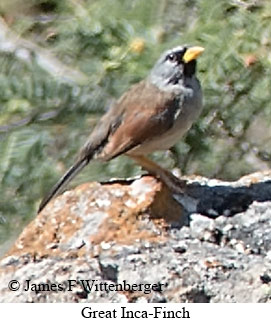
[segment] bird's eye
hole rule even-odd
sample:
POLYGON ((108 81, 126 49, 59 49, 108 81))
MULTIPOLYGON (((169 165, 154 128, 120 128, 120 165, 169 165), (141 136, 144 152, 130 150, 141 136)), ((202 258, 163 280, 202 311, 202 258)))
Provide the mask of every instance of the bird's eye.
POLYGON ((176 55, 172 53, 168 55, 167 58, 168 60, 173 62, 176 61, 176 55))

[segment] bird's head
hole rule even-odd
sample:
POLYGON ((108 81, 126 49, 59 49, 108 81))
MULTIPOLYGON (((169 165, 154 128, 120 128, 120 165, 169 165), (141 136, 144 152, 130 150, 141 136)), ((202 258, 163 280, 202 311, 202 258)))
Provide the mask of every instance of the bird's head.
POLYGON ((151 71, 150 76, 150 81, 157 86, 162 89, 173 86, 178 84, 182 85, 185 78, 191 78, 195 75, 196 71, 196 59, 199 55, 203 53, 204 49, 203 47, 195 46, 192 47, 188 46, 179 46, 174 48, 163 53, 156 63, 151 71))

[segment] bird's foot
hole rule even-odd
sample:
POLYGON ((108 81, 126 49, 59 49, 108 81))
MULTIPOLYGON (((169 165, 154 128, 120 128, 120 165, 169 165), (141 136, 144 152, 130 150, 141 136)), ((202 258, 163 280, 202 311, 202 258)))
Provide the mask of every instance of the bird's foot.
POLYGON ((133 159, 143 168, 156 177, 160 178, 160 179, 173 193, 178 194, 183 194, 185 193, 186 185, 186 181, 180 179, 173 174, 169 171, 163 168, 154 162, 144 156, 129 156, 133 159))

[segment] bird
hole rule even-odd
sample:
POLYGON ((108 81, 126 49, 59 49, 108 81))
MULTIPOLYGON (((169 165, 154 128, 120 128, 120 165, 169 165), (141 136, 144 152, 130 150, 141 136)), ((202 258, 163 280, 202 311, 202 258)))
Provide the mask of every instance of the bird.
POLYGON ((189 130, 193 123, 199 116, 202 110, 202 92, 200 83, 196 75, 197 57, 203 53, 204 48, 200 46, 194 46, 182 45, 166 51, 159 58, 145 79, 131 86, 100 119, 87 140, 80 150, 74 164, 66 172, 43 199, 38 209, 38 213, 42 211, 52 198, 59 194, 74 177, 92 160, 99 160, 105 162, 124 154, 131 158, 143 168, 169 186, 176 184, 176 177, 170 172, 149 159, 146 155, 156 151, 169 149, 189 130))

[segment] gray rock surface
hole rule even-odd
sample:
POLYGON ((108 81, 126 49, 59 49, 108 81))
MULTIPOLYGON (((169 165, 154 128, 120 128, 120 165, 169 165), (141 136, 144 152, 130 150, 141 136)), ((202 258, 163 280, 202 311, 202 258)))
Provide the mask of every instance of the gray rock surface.
MULTIPOLYGON (((151 236, 142 236, 142 230, 132 241, 128 239, 132 232, 128 229, 121 233, 123 240, 117 235, 110 239, 87 240, 87 232, 96 232, 95 223, 101 228, 101 221, 109 215, 100 206, 100 211, 87 209, 86 205, 88 198, 94 206, 93 193, 80 189, 80 199, 86 207, 80 213, 80 217, 85 211, 87 219, 92 211, 93 220, 83 222, 83 228, 78 227, 71 238, 62 242, 61 229, 58 225, 59 241, 45 241, 46 249, 29 248, 24 245, 24 234, 17 242, 14 248, 0 262, 0 302, 7 302, 271 302, 271 201, 255 201, 271 199, 270 184, 258 183, 258 190, 252 185, 245 186, 234 184, 221 185, 204 183, 198 184, 194 183, 189 187, 192 198, 199 198, 197 213, 188 214, 186 225, 180 226, 156 223, 149 210, 156 199, 153 197, 149 205, 136 210, 140 217, 134 220, 140 222, 140 228, 155 233, 151 236), (11 280, 17 280, 20 284, 18 291, 10 291, 8 285, 11 280), (132 285, 136 285, 137 291, 130 290, 132 285), (120 285, 128 290, 119 291, 120 285), (31 287, 26 292, 28 280, 31 287), (203 194, 203 186, 207 190, 207 194, 203 194), (41 287, 49 290, 36 290, 41 287), (80 236, 80 240, 73 239, 80 236), (152 283, 153 290, 149 290, 152 283), (84 232, 81 236, 80 229, 84 232)), ((105 205, 111 213, 114 202, 112 196, 104 195, 111 203, 102 203, 103 195, 97 193, 100 205, 105 205)), ((46 225, 41 219, 48 219, 48 214, 44 214, 44 218, 40 215, 34 224, 39 221, 40 228, 46 225)), ((80 209, 73 196, 71 204, 76 213, 80 209)), ((98 189, 113 191, 117 188, 109 185, 98 189)), ((117 228, 109 224, 107 234, 112 233, 117 228)), ((56 203, 58 210, 62 202, 60 197, 56 203)), ((130 201, 127 207, 131 208, 130 196, 124 202, 130 201)), ((130 184, 119 189, 124 191, 130 184)), ((54 218, 52 205, 51 222, 54 218)), ((147 180, 143 178, 137 181, 147 180)))

